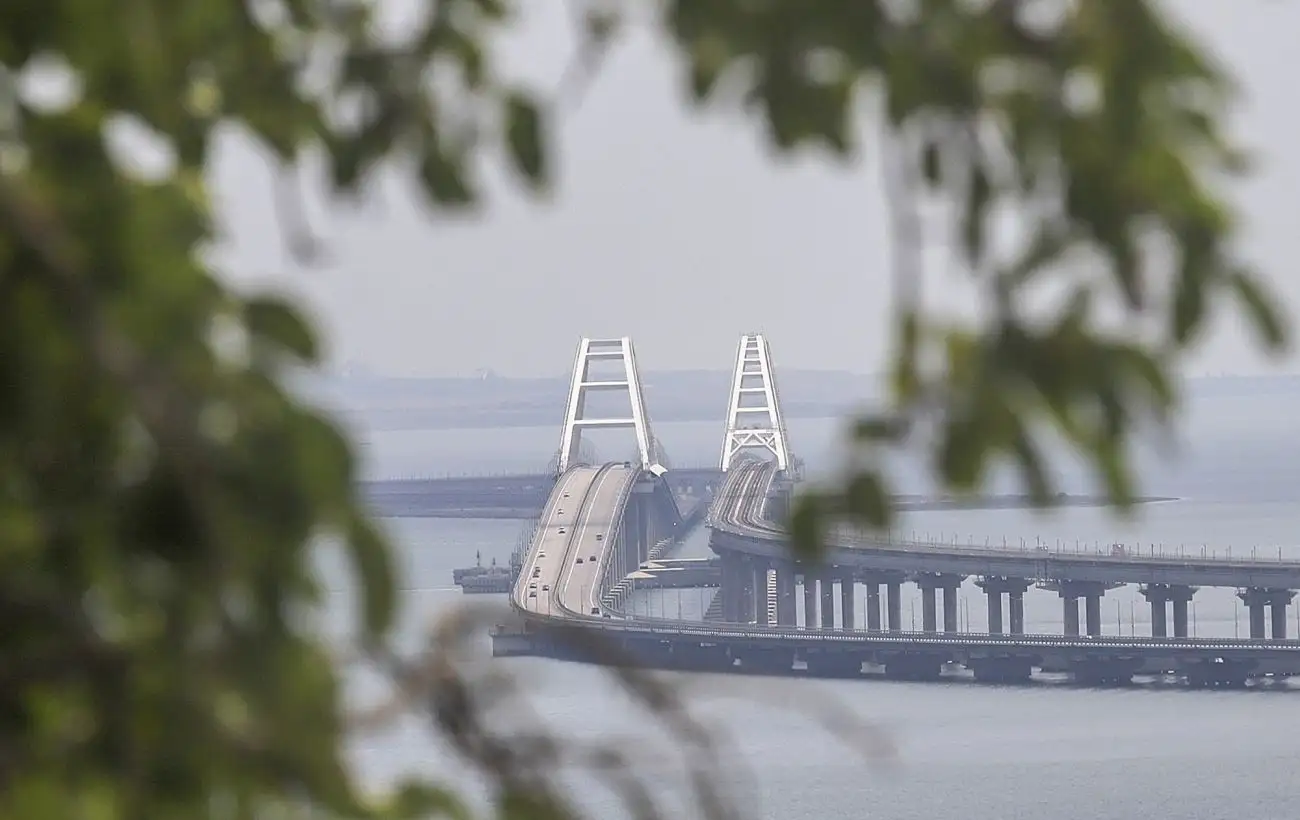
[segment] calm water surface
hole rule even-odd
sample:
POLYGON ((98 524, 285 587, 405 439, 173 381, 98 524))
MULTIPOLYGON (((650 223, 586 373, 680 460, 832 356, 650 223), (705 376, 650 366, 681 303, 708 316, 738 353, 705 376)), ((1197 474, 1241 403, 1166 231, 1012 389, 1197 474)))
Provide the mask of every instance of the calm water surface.
MULTIPOLYGON (((794 820, 837 818, 1051 818, 1058 820, 1154 817, 1192 819, 1294 816, 1300 798, 1300 692, 1196 692, 1173 689, 1093 690, 1051 685, 1010 688, 963 684, 907 684, 871 681, 791 681, 689 675, 697 713, 730 737, 737 787, 752 795, 761 817, 794 820), (776 704, 797 703, 844 708, 888 737, 898 749, 893 766, 865 763, 816 726, 816 719, 776 704)), ((929 538, 1061 545, 1123 542, 1156 549, 1300 557, 1300 438, 1295 435, 1300 395, 1244 400, 1220 398, 1195 403, 1174 461, 1143 463, 1144 491, 1183 499, 1144 507, 1132 522, 1118 523, 1101 510, 1075 509, 1044 515, 1015 511, 925 513, 907 520, 902 528, 929 538)), ((387 522, 403 551, 404 639, 414 644, 430 621, 464 599, 450 583, 450 569, 472 563, 476 552, 505 561, 519 536, 521 522, 397 520, 387 522)), ((515 430, 369 434, 368 471, 375 476, 530 470, 543 466, 557 445, 558 429, 527 428, 515 430)), ((598 668, 530 659, 507 662, 530 681, 534 709, 575 737, 645 736, 652 732, 598 668)), ((408 770, 458 776, 458 764, 413 726, 356 744, 355 763, 367 778, 387 781, 408 770)), ((721 424, 660 425, 656 432, 678 464, 705 464, 716 457, 721 424)), ((1200 636, 1231 636, 1245 621, 1231 590, 1202 590, 1195 600, 1195 630, 1200 636)), ((839 422, 800 420, 791 423, 791 440, 816 472, 834 467, 839 422)), ((1136 590, 1110 592, 1102 608, 1105 632, 1150 634, 1136 590)), ((1052 593, 1033 591, 1026 597, 1027 628, 1034 631, 1060 630, 1059 600, 1052 593)), ((667 792, 680 792, 681 779, 669 752, 644 739, 637 743, 667 792)), ((643 599, 636 605, 652 612, 694 614, 708 601, 699 591, 643 599)), ((971 629, 984 628, 983 599, 968 585, 961 616, 971 629)), ((1086 491, 1087 472, 1072 466, 1064 476, 1066 491, 1086 491)), ((903 491, 924 491, 918 471, 902 466, 903 491)), ((613 806, 606 794, 574 784, 595 808, 613 806)), ((330 613, 342 623, 350 607, 343 589, 330 613)), ((694 537, 685 553, 704 554, 707 536, 694 537)), ((362 699, 372 688, 360 679, 352 687, 362 699)), ((904 620, 920 608, 905 601, 904 620)), ((602 454, 621 454, 602 442, 602 454)))

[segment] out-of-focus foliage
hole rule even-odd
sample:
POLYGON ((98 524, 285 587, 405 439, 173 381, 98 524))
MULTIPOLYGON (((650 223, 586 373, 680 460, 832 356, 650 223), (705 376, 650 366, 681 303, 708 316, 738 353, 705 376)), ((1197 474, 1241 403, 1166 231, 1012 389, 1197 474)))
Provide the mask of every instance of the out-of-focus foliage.
POLYGON ((889 522, 888 488, 878 458, 889 446, 927 446, 938 485, 960 492, 974 491, 997 460, 1014 463, 1029 494, 1046 506, 1058 492, 1044 444, 1055 436, 1086 456, 1112 501, 1125 508, 1134 496, 1128 442, 1141 421, 1166 422, 1177 403, 1174 363, 1198 339, 1215 309, 1242 311, 1264 347, 1277 351, 1285 344, 1284 322, 1236 242, 1237 219, 1220 187, 1247 164, 1222 127, 1234 89, 1223 69, 1170 15, 1173 5, 1141 0, 962 0, 778 2, 672 0, 666 20, 682 50, 694 98, 713 105, 737 105, 763 122, 770 140, 782 150, 813 144, 845 156, 860 147, 880 158, 891 227, 895 306, 890 407, 855 426, 855 462, 845 489, 808 498, 793 518, 802 547, 815 549, 826 514, 843 513, 879 526, 889 522), (972 278, 985 314, 978 326, 938 321, 921 305, 922 247, 952 247, 952 275, 972 278), (943 204, 944 220, 922 219, 923 205, 943 204), (1053 296, 1055 309, 1027 308, 1053 296))
POLYGON ((332 659, 302 617, 321 600, 308 555, 315 538, 330 536, 346 544, 363 592, 361 642, 381 643, 394 617, 395 587, 389 549, 358 502, 351 449, 334 427, 281 386, 288 371, 317 361, 318 339, 293 303, 234 291, 216 279, 201 255, 219 230, 203 179, 218 128, 237 124, 288 172, 308 150, 325 151, 330 189, 343 197, 361 190, 379 161, 398 155, 411 164, 430 203, 463 208, 478 196, 470 157, 499 148, 531 189, 548 182, 544 114, 528 94, 495 78, 487 50, 489 33, 509 20, 504 3, 485 0, 441 1, 397 39, 378 37, 368 2, 194 0, 13 0, 0 7, 0 559, 0 816, 22 818, 254 816, 279 806, 315 805, 343 815, 362 811, 342 762, 338 680, 332 659), (123 157, 105 139, 127 123, 169 153, 167 174, 145 173, 150 146, 123 157), (436 64, 437 96, 428 86, 436 64))
MULTIPOLYGON (((307 622, 322 593, 310 570, 310 546, 322 535, 345 543, 364 593, 357 642, 382 658, 396 598, 389 548, 357 503, 351 450, 335 428, 281 386, 288 371, 317 361, 317 337, 292 303, 223 286, 202 257, 219 230, 203 177, 216 134, 236 124, 289 174, 308 152, 324 156, 329 191, 341 199, 363 192, 375 168, 392 158, 411 170, 431 206, 466 209, 479 201, 475 157, 498 152, 532 191, 550 181, 547 106, 492 71, 491 34, 512 21, 506 0, 447 0, 410 4, 427 12, 381 34, 373 15, 394 6, 357 0, 10 0, 0 7, 0 603, 0 816, 15 818, 289 816, 308 807, 337 816, 370 814, 343 765, 338 669, 307 622), (105 139, 125 122, 147 131, 166 153, 166 173, 146 173, 105 139), (68 78, 66 98, 30 90, 68 78)), ((905 439, 916 420, 939 420, 934 468, 951 487, 975 487, 992 457, 1012 457, 1041 498, 1051 494, 1050 471, 1028 421, 1042 418, 1091 455, 1118 501, 1129 495, 1124 440, 1136 417, 1167 414, 1174 399, 1168 369, 1225 293, 1242 303, 1270 345, 1281 343, 1281 323, 1232 245, 1233 216, 1207 180, 1241 163, 1218 129, 1229 87, 1206 55, 1143 0, 1091 0, 1087 3, 830 0, 673 0, 656 12, 688 67, 695 97, 718 106, 744 100, 782 149, 816 142, 843 154, 859 141, 884 155, 896 221, 897 355, 891 413, 859 425, 864 462, 851 492, 817 502, 882 522, 888 513, 870 454, 905 439), (917 304, 918 200, 936 193, 949 200, 960 259, 990 298, 988 324, 974 328, 936 326, 917 304), (1160 333, 1143 345, 1104 335, 1090 323, 1092 304, 1110 299, 1137 321, 1161 320, 1160 333), (1047 279, 1069 295, 1057 319, 1032 322, 1019 312, 1021 293, 1047 279), (994 222, 1007 212, 1020 219, 1018 246, 994 251, 994 222), (859 97, 881 101, 878 120, 857 113, 859 97)), ((567 807, 537 803, 535 786, 554 747, 535 737, 506 754, 468 730, 481 707, 451 668, 436 668, 415 693, 444 733, 497 784, 501 816, 564 816, 567 807)), ((453 794, 420 785, 383 810, 417 817, 464 812, 453 794)), ((612 44, 619 4, 607 4, 582 28, 584 56, 612 44)), ((659 690, 642 691, 657 716, 675 709, 659 690)), ((405 693, 413 680, 395 662, 390 669, 405 693)), ((621 760, 597 760, 618 778, 621 760)))

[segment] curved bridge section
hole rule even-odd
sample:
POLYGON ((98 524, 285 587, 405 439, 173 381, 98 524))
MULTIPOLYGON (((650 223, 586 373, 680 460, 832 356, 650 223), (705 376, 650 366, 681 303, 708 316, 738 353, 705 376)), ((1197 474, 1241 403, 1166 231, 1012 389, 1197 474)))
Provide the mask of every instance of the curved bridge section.
POLYGON ((527 617, 538 619, 591 619, 611 616, 607 605, 617 603, 611 594, 618 582, 649 557, 657 544, 675 538, 682 522, 671 492, 662 477, 626 462, 615 462, 597 466, 581 465, 570 467, 557 481, 543 511, 513 591, 513 605, 527 617))
MULTIPOLYGON (((1199 586, 1236 587, 1250 614, 1250 639, 1287 639, 1287 610, 1300 586, 1300 561, 1236 559, 1148 553, 1116 547, 1108 551, 1074 552, 1044 548, 1014 549, 904 542, 842 528, 832 534, 824 554, 825 566, 817 570, 788 567, 787 534, 763 513, 776 470, 766 465, 755 465, 731 474, 721 489, 712 519, 711 547, 734 564, 739 558, 774 567, 778 575, 799 573, 804 581, 805 624, 854 629, 852 614, 833 620, 831 586, 838 583, 844 601, 852 602, 855 585, 866 584, 868 629, 880 629, 880 586, 886 587, 884 625, 892 631, 900 628, 899 584, 912 581, 921 588, 923 617, 926 632, 939 632, 938 593, 943 592, 942 632, 956 632, 956 588, 970 576, 987 593, 990 631, 1001 634, 1005 622, 1011 634, 1023 634, 1023 594, 1033 584, 1058 592, 1063 601, 1063 634, 1081 634, 1079 602, 1083 600, 1082 632, 1095 637, 1101 634, 1101 601, 1106 591, 1126 584, 1138 584, 1152 607, 1153 638, 1167 636, 1171 619, 1174 637, 1188 637, 1188 604, 1199 586), (807 601, 812 585, 821 588, 820 607, 807 601), (807 615, 819 609, 818 619, 807 615)), ((778 623, 795 623, 791 609, 782 619, 778 605, 778 623)), ((748 596, 743 588, 740 608, 749 612, 748 596)), ((783 585, 789 594, 793 582, 783 585)), ((765 607, 756 601, 755 612, 765 607)))

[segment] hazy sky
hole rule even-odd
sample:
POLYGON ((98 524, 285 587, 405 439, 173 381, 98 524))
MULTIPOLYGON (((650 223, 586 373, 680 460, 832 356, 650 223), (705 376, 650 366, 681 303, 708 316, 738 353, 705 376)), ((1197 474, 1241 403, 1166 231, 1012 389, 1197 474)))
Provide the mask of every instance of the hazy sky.
MULTIPOLYGON (((560 184, 549 204, 534 205, 502 184, 482 218, 454 223, 422 213, 399 181, 389 185, 381 206, 364 213, 315 214, 317 231, 329 239, 330 264, 305 271, 291 268, 278 235, 265 164, 245 145, 231 141, 217 163, 216 181, 232 240, 220 261, 240 281, 259 281, 304 292, 329 334, 333 359, 396 375, 457 375, 488 367, 506 375, 550 375, 565 372, 579 336, 632 336, 643 369, 727 368, 739 333, 758 331, 769 335, 778 366, 875 372, 885 353, 884 313, 888 303, 880 196, 871 157, 846 170, 817 155, 778 164, 765 152, 758 126, 738 117, 690 114, 671 53, 645 31, 627 37, 562 130, 560 184)), ((1258 175, 1239 193, 1250 224, 1249 249, 1290 305, 1300 305, 1300 280, 1288 270, 1300 251, 1300 175, 1296 32, 1300 31, 1300 5, 1266 0, 1176 0, 1186 18, 1235 70, 1249 97, 1234 127, 1261 159, 1258 175)), ((500 49, 509 71, 553 87, 574 45, 563 2, 536 2, 526 25, 500 49)), ((1188 372, 1254 372, 1277 367, 1248 354, 1248 341, 1232 327, 1218 328, 1188 372)), ((969 298, 959 275, 931 275, 931 304, 958 310, 969 298)))

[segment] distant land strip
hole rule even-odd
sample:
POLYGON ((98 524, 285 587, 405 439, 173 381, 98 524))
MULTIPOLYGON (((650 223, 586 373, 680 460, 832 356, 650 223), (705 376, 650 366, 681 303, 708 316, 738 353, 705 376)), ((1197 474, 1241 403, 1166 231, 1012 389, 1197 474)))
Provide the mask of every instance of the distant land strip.
MULTIPOLYGON (((1061 494, 1052 498, 1047 506, 1041 508, 1028 494, 1001 494, 955 498, 940 498, 911 495, 895 496, 894 501, 897 510, 908 512, 962 510, 974 511, 1004 509, 1012 510, 1103 507, 1111 504, 1107 496, 1061 494)), ((1137 505, 1180 501, 1178 497, 1156 496, 1139 496, 1132 501, 1137 505)))

